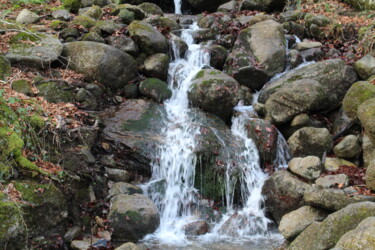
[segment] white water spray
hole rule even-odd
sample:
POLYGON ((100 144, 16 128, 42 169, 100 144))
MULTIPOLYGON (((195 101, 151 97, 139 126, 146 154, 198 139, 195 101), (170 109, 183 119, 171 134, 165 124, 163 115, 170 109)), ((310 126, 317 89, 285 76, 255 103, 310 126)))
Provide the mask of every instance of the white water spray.
POLYGON ((175 14, 182 14, 181 8, 182 2, 182 0, 174 0, 175 12, 175 14))

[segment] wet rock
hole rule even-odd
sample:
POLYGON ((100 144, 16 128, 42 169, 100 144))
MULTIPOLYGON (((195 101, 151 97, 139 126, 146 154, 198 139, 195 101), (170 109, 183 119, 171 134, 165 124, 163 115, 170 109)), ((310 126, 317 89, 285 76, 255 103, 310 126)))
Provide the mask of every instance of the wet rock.
POLYGON ((307 127, 297 130, 288 140, 288 142, 291 153, 294 157, 302 157, 311 155, 321 157, 323 156, 324 152, 329 152, 332 147, 332 138, 329 132, 326 128, 318 128, 307 127))
POLYGON ((278 229, 283 236, 287 239, 293 239, 299 234, 307 227, 314 222, 321 221, 327 217, 329 213, 321 209, 308 206, 304 206, 300 208, 289 213, 284 215, 281 220, 278 229))
POLYGON ((187 0, 188 3, 192 6, 200 11, 208 11, 212 12, 216 11, 219 6, 224 3, 228 1, 229 0, 187 0))
POLYGON ((129 242, 124 244, 123 244, 120 246, 114 249, 117 250, 140 250, 137 246, 136 244, 129 242))
POLYGON ((292 68, 295 68, 303 62, 303 58, 300 53, 296 50, 290 50, 289 53, 289 58, 290 64, 292 68))
POLYGON ((108 175, 108 179, 117 182, 129 182, 130 178, 130 174, 125 170, 109 168, 106 168, 106 174, 108 175))
POLYGON ((172 31, 178 30, 182 28, 181 27, 173 18, 168 16, 169 17, 163 16, 155 15, 153 16, 148 17, 150 18, 145 19, 145 21, 153 26, 155 26, 172 31))
POLYGON ((359 106, 357 113, 359 119, 362 125, 365 129, 366 133, 369 137, 372 143, 375 144, 375 98, 373 98, 366 101, 359 106))
POLYGON ((40 16, 33 12, 27 9, 23 9, 18 15, 16 19, 16 22, 24 24, 30 24, 35 23, 39 21, 40 16))
POLYGON ((34 33, 32 34, 24 32, 20 32, 12 38, 9 43, 10 47, 8 52, 5 56, 12 64, 17 63, 25 65, 32 67, 43 68, 49 67, 52 62, 56 61, 61 54, 63 47, 62 43, 56 38, 52 36, 40 33, 34 33), (29 41, 33 42, 32 44, 28 43, 23 43, 23 41, 29 41))
POLYGON ((117 195, 122 194, 132 195, 135 194, 143 194, 143 193, 142 189, 137 186, 128 183, 122 182, 117 182, 113 184, 113 185, 110 189, 108 194, 108 198, 111 198, 117 195))
POLYGON ((287 171, 283 170, 276 172, 268 178, 263 186, 262 193, 265 197, 265 205, 266 209, 270 214, 273 219, 279 224, 281 219, 284 215, 305 205, 305 203, 303 199, 303 195, 305 191, 310 189, 312 187, 297 178, 287 171))
POLYGON ((137 43, 141 50, 148 55, 151 55, 157 53, 164 53, 168 52, 169 47, 167 39, 157 30, 149 24, 143 21, 134 21, 128 26, 128 30, 131 37, 137 43))
POLYGON ((171 44, 170 46, 175 46, 178 52, 179 52, 178 55, 180 58, 185 56, 185 55, 188 50, 188 46, 184 40, 177 36, 173 34, 169 34, 171 35, 171 38, 169 40, 171 44))
POLYGON ((138 46, 131 38, 122 34, 119 36, 112 36, 108 37, 107 42, 108 40, 108 44, 116 48, 133 56, 138 56, 139 54, 139 50, 138 46))
POLYGON ((338 170, 340 166, 349 166, 356 167, 356 165, 346 160, 340 158, 326 157, 324 164, 324 167, 326 171, 336 171, 338 170))
POLYGON ((313 181, 318 178, 323 170, 323 166, 319 158, 315 156, 306 156, 308 157, 300 158, 294 158, 290 161, 288 166, 291 171, 296 174, 308 180, 313 181))
POLYGON ((333 148, 333 151, 337 157, 346 158, 352 158, 358 156, 361 152, 361 146, 357 137, 353 135, 349 135, 345 137, 333 148))
POLYGON ((375 215, 375 202, 362 202, 360 203, 352 204, 334 213, 329 215, 326 219, 319 223, 315 222, 308 227, 293 241, 289 247, 290 250, 299 249, 329 249, 335 246, 335 245, 344 234, 353 229, 364 219, 375 215))
POLYGON ((244 0, 242 4, 241 10, 252 10, 265 11, 280 10, 284 7, 285 3, 285 1, 281 0, 265 0, 261 1, 255 0, 244 0))
POLYGON ((142 239, 146 235, 154 232, 159 225, 160 218, 159 217, 159 213, 156 207, 150 199, 140 194, 129 195, 123 194, 119 194, 111 199, 111 208, 108 217, 110 219, 113 230, 113 238, 118 241, 136 241, 142 239))
POLYGON ((70 15, 68 11, 63 9, 61 9, 59 10, 53 11, 52 13, 52 17, 59 20, 64 21, 68 21, 70 19, 70 15))
POLYGON ((359 106, 364 102, 370 99, 375 97, 375 85, 372 84, 366 81, 360 81, 353 84, 346 94, 343 100, 343 109, 346 115, 352 119, 356 119, 357 117, 357 111, 359 106))
POLYGON ((194 107, 198 107, 207 112, 215 114, 229 124, 233 113, 233 109, 238 103, 240 99, 240 94, 241 90, 240 86, 236 80, 220 71, 211 69, 206 69, 198 72, 192 81, 192 87, 188 94, 190 101, 194 107))
POLYGON ((338 174, 336 175, 329 175, 322 177, 318 178, 316 181, 316 185, 320 187, 327 188, 328 188, 338 185, 336 186, 340 186, 347 187, 349 184, 349 178, 347 175, 343 174, 338 174))
POLYGON ((158 102, 162 102, 168 99, 172 96, 172 92, 168 87, 167 83, 156 78, 147 78, 147 79, 141 82, 139 88, 140 93, 148 97, 153 99, 158 102))
POLYGON ((2 56, 0 56, 0 80, 5 80, 11 73, 11 65, 9 61, 10 60, 8 60, 2 56))
POLYGON ((145 13, 153 15, 158 15, 163 16, 163 10, 157 5, 153 3, 145 2, 138 5, 138 9, 139 8, 145 12, 145 13))
POLYGON ((197 221, 188 224, 184 226, 184 230, 186 235, 191 235, 196 236, 206 234, 209 230, 209 225, 204 221, 197 221))
POLYGON ((93 238, 85 238, 81 240, 73 240, 70 245, 71 248, 75 250, 88 250, 98 242, 100 241, 100 239, 95 237, 91 237, 93 238))
POLYGON ((73 241, 74 239, 78 237, 82 234, 82 230, 81 227, 77 226, 72 226, 74 227, 69 228, 67 232, 64 235, 64 240, 69 243, 73 241))
POLYGON ((365 80, 369 78, 370 76, 375 75, 375 57, 374 57, 371 55, 366 55, 356 62, 354 63, 354 67, 361 78, 365 80))
POLYGON ((284 70, 286 61, 286 49, 284 32, 282 25, 272 20, 259 22, 248 28, 242 30, 239 34, 232 51, 228 57, 224 68, 225 72, 233 76, 239 83, 252 89, 259 89, 274 75, 284 70), (268 32, 264 32, 264 30, 268 30, 268 32))
POLYGON ((168 55, 162 53, 158 53, 146 58, 146 59, 144 63, 144 69, 145 73, 148 77, 152 77, 162 79, 160 80, 165 80, 167 79, 169 63, 170 59, 168 55))
POLYGON ((111 46, 93 42, 74 42, 65 44, 63 54, 69 61, 69 67, 79 73, 83 73, 88 80, 96 80, 108 87, 113 89, 117 89, 123 86, 135 76, 136 70, 136 62, 130 55, 111 46))
POLYGON ((227 50, 223 47, 219 45, 211 45, 207 47, 208 52, 210 55, 210 65, 216 69, 221 70, 223 67, 228 54, 227 50))
POLYGON ((202 29, 195 30, 192 34, 193 37, 195 42, 198 43, 199 43, 211 40, 215 40, 217 35, 217 33, 215 30, 208 28, 200 28, 202 29))

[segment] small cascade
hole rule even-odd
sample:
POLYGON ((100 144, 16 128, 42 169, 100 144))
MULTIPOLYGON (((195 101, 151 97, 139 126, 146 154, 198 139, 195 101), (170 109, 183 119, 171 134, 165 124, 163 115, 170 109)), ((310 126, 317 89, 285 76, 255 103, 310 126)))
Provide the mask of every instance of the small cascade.
POLYGON ((182 7, 182 0, 174 0, 175 12, 175 14, 182 14, 181 7, 182 9, 181 5, 182 7))

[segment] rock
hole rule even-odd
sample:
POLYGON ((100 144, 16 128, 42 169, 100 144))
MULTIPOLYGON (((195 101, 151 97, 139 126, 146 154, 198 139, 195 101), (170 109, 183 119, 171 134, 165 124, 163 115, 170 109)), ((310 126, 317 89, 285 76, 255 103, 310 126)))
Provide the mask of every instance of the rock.
POLYGON ((146 13, 152 15, 158 15, 163 16, 164 14, 162 9, 157 5, 153 3, 145 2, 137 6, 146 13))
POLYGON ((168 17, 156 15, 153 15, 146 19, 145 20, 145 21, 153 26, 155 26, 172 31, 178 30, 182 28, 181 27, 172 17, 168 17))
POLYGON ((122 34, 119 36, 112 36, 108 37, 107 42, 108 40, 108 44, 116 48, 133 56, 135 56, 134 57, 139 55, 139 50, 138 46, 131 38, 122 34))
POLYGON ((275 93, 270 96, 267 100, 265 104, 266 117, 270 120, 276 123, 280 124, 285 123, 291 120, 297 115, 311 111, 315 111, 321 109, 321 103, 324 103, 328 96, 323 88, 320 83, 314 80, 302 79, 283 86, 275 93))
POLYGON ((126 9, 122 9, 117 15, 122 23, 126 24, 130 24, 132 21, 136 20, 136 18, 134 12, 130 11, 126 9))
POLYGON ((366 174, 365 179, 366 177, 366 186, 370 189, 374 191, 375 191, 375 164, 374 164, 367 166, 366 174))
POLYGON ((0 80, 5 80, 11 73, 11 65, 9 61, 10 60, 8 60, 2 56, 0 56, 0 80))
POLYGON ((113 3, 112 1, 108 0, 81 0, 81 7, 88 7, 94 5, 101 7, 106 7, 104 6, 109 5, 113 3))
POLYGON ((123 244, 120 246, 114 249, 117 250, 139 250, 139 249, 136 244, 129 242, 124 244, 123 244))
POLYGON ((147 58, 146 59, 144 63, 144 68, 145 74, 149 77, 158 78, 162 80, 167 80, 167 79, 169 64, 170 59, 168 55, 162 53, 159 53, 152 55, 147 58))
POLYGON ((124 87, 124 97, 128 99, 136 99, 138 97, 139 93, 138 89, 138 85, 134 84, 129 84, 124 87))
POLYGON ((208 11, 212 12, 216 11, 219 6, 224 3, 228 1, 229 0, 187 0, 188 3, 192 6, 200 11, 208 11))
POLYGON ((285 5, 285 1, 281 0, 265 0, 261 1, 257 0, 244 0, 242 4, 241 10, 252 10, 265 11, 282 10, 285 5))
POLYGON ((309 41, 305 41, 304 39, 304 41, 297 44, 295 44, 297 45, 293 48, 299 51, 302 51, 307 50, 313 48, 319 48, 323 46, 323 44, 319 42, 309 41))
POLYGON ((63 0, 62 3, 64 8, 73 12, 77 13, 79 9, 81 4, 81 0, 63 0))
POLYGON ((102 17, 103 13, 103 10, 98 6, 94 6, 87 8, 81 13, 81 9, 79 13, 79 14, 85 16, 92 18, 96 20, 98 20, 102 17))
POLYGON ((143 193, 142 189, 137 186, 128 183, 122 182, 117 182, 113 184, 114 185, 110 188, 107 199, 108 198, 109 199, 117 195, 122 194, 132 195, 135 194, 143 194, 143 193))
POLYGON ((20 79, 20 80, 13 81, 11 85, 11 88, 17 92, 30 96, 32 96, 34 93, 29 82, 28 81, 24 79, 20 79))
POLYGON ((105 41, 102 37, 102 36, 97 33, 97 32, 90 31, 90 32, 85 34, 84 36, 83 34, 82 41, 88 41, 100 43, 105 43, 105 41))
POLYGON ((300 208, 289 213, 284 215, 281 220, 278 229, 281 234, 287 239, 293 239, 298 235, 307 227, 314 222, 318 221, 322 221, 324 219, 328 216, 328 212, 321 209, 308 206, 304 206, 300 208))
POLYGON ((369 78, 370 76, 375 75, 375 57, 374 57, 371 55, 366 55, 359 60, 354 63, 354 67, 361 78, 365 80, 369 78))
POLYGON ((206 221, 197 221, 188 224, 184 226, 184 230, 186 235, 191 235, 195 236, 202 235, 208 233, 209 229, 209 226, 206 221))
POLYGON ((10 47, 8 52, 4 57, 12 63, 17 63, 29 66, 31 67, 46 68, 50 67, 50 64, 58 59, 61 54, 63 47, 62 43, 56 38, 52 36, 40 33, 32 33, 20 32, 12 38, 9 43, 10 47), (27 43, 27 41, 31 41, 33 43, 27 43))
POLYGON ((362 139, 363 158, 364 162, 364 167, 367 167, 371 165, 375 165, 375 144, 372 143, 369 137, 365 132, 362 139))
POLYGON ((36 86, 39 92, 38 93, 39 96, 43 96, 48 102, 52 103, 73 102, 75 101, 74 96, 71 90, 69 90, 67 85, 64 83, 65 84, 60 84, 56 82, 46 82, 36 86))
POLYGON ((326 219, 319 223, 315 222, 308 227, 293 241, 289 247, 290 250, 301 249, 311 250, 314 249, 329 249, 333 247, 345 233, 353 229, 364 219, 375 215, 375 202, 359 202, 361 203, 352 204, 334 213, 329 215, 326 219))
POLYGON ((239 83, 252 89, 259 89, 273 76, 283 71, 286 65, 286 49, 284 32, 282 25, 272 20, 259 22, 248 28, 242 30, 239 34, 232 51, 228 57, 224 68, 225 72, 234 77, 239 83))
POLYGON ((216 31, 212 29, 208 28, 200 28, 202 29, 198 29, 192 32, 192 35, 194 39, 195 43, 200 43, 212 40, 215 40, 217 35, 218 35, 216 31))
POLYGON ((219 12, 227 12, 238 11, 239 9, 239 7, 236 1, 232 0, 233 1, 230 1, 219 6, 217 10, 219 12))
POLYGON ((282 76, 281 77, 270 82, 261 90, 258 101, 261 103, 266 103, 266 101, 271 95, 279 90, 282 86, 286 86, 292 83, 292 82, 304 79, 310 79, 319 82, 327 96, 325 103, 320 105, 320 109, 328 108, 335 105, 343 99, 347 91, 357 79, 357 76, 353 68, 346 65, 345 62, 339 59, 332 59, 311 64, 295 69, 282 76))
POLYGON ((303 182, 297 178, 287 171, 284 170, 276 172, 268 178, 263 186, 262 193, 265 197, 265 207, 273 219, 279 224, 281 219, 284 215, 305 205, 305 203, 303 199, 303 195, 305 191, 311 188, 311 186, 303 182))
POLYGON ((289 51, 289 58, 290 64, 293 70, 294 67, 295 68, 303 62, 303 58, 300 53, 296 50, 293 50, 293 49, 289 51))
POLYGON ((288 167, 292 172, 310 181, 313 181, 318 178, 323 170, 323 166, 321 162, 319 157, 313 156, 306 156, 308 157, 300 158, 294 158, 289 162, 288 167))
POLYGON ((349 184, 349 178, 347 175, 343 174, 339 174, 335 175, 327 175, 323 177, 318 178, 315 183, 316 183, 317 186, 325 188, 329 188, 337 185, 338 186, 347 187, 349 184))
POLYGON ((188 50, 188 46, 184 40, 177 36, 171 33, 171 36, 169 40, 171 45, 169 46, 175 46, 176 50, 176 55, 174 55, 175 58, 179 56, 181 58, 183 58, 188 50))
POLYGON ((24 24, 30 24, 35 23, 39 21, 40 16, 33 12, 27 9, 23 9, 18 15, 16 19, 16 22, 24 24))
POLYGON ((346 158, 352 158, 358 156, 361 152, 361 146, 357 137, 358 136, 353 135, 349 135, 345 137, 333 148, 333 151, 337 157, 346 158))
POLYGON ((346 94, 343 100, 343 109, 346 115, 352 119, 354 119, 353 120, 357 118, 357 111, 359 106, 364 102, 372 98, 375 98, 375 85, 372 84, 366 81, 360 81, 353 84, 346 94))
POLYGON ((119 24, 111 20, 99 20, 101 21, 97 21, 96 24, 94 28, 96 28, 100 30, 103 34, 111 35, 112 34, 116 31, 124 27, 124 25, 119 24))
POLYGON ((119 4, 121 5, 117 5, 112 11, 111 14, 114 15, 118 15, 121 11, 126 10, 135 14, 134 15, 135 20, 142 20, 146 17, 146 13, 141 9, 137 6, 129 4, 119 4))
POLYGON ((68 27, 69 28, 65 28, 62 30, 61 31, 59 35, 60 37, 61 38, 65 40, 68 38, 76 38, 80 37, 80 33, 76 28, 72 28, 68 27))
POLYGON ((26 235, 26 229, 24 225, 24 220, 22 216, 21 212, 18 206, 14 202, 2 200, 6 198, 5 194, 0 193, 0 219, 1 223, 0 232, 0 245, 6 246, 10 249, 21 249, 25 247, 25 241, 27 240, 26 235))
POLYGON ((75 238, 79 237, 82 233, 82 231, 81 227, 77 226, 72 226, 74 227, 70 227, 64 235, 64 240, 69 243, 72 242, 75 238))
POLYGON ((146 235, 154 232, 159 225, 160 218, 159 217, 159 213, 156 207, 150 199, 143 195, 139 194, 130 195, 124 194, 119 194, 111 199, 111 208, 108 217, 111 222, 111 226, 113 229, 113 239, 119 241, 136 241, 142 239, 146 235))
POLYGON ((172 96, 172 92, 168 87, 167 83, 156 78, 147 78, 147 79, 141 82, 139 88, 140 93, 148 97, 153 99, 158 102, 162 102, 168 99, 172 96))
POLYGON ((362 125, 365 129, 366 133, 369 137, 372 143, 375 144, 375 125, 374 127, 375 121, 375 98, 373 98, 366 101, 359 106, 357 113, 359 119, 362 125))
POLYGON ((70 19, 70 15, 68 11, 63 9, 58 9, 60 10, 56 10, 52 12, 52 17, 59 20, 64 21, 68 21, 70 19))
POLYGON ((75 250, 88 250, 98 242, 100 241, 100 239, 95 237, 91 237, 93 238, 84 238, 81 240, 75 240, 71 242, 70 247, 75 250))
POLYGON ((335 250, 344 249, 374 249, 375 235, 375 217, 369 217, 361 221, 355 229, 349 231, 342 236, 335 246, 335 250))
POLYGON ((128 30, 131 37, 137 43, 140 48, 142 52, 146 53, 147 55, 151 55, 157 53, 164 53, 168 52, 169 47, 167 39, 157 30, 149 24, 143 21, 134 21, 128 26, 128 30))
POLYGON ((210 56, 210 66, 214 67, 216 69, 221 70, 223 67, 225 62, 228 55, 228 54, 227 50, 223 47, 219 45, 211 45, 207 47, 208 52, 210 56))
POLYGON ((343 159, 330 157, 326 157, 324 164, 325 171, 331 171, 333 172, 338 170, 340 166, 348 166, 357 167, 356 165, 350 162, 343 159))
POLYGON ((106 168, 106 174, 108 175, 108 179, 117 182, 129 182, 130 178, 130 174, 125 170, 109 168, 106 168))
POLYGON ((288 143, 292 156, 297 157, 302 157, 311 155, 315 156, 322 157, 325 152, 329 152, 331 150, 333 142, 332 143, 332 138, 329 132, 326 128, 320 128, 306 127, 298 130, 288 139, 288 143))
POLYGON ((233 108, 237 105, 240 100, 240 94, 241 90, 240 86, 236 80, 220 71, 213 69, 206 69, 198 72, 192 80, 191 88, 188 94, 189 99, 193 107, 198 107, 205 111, 216 115, 229 124, 233 113, 233 108))
POLYGON ((96 19, 83 15, 79 15, 81 16, 77 16, 71 23, 73 25, 80 25, 87 29, 90 29, 96 25, 97 20, 94 20, 96 19))
POLYGON ((93 42, 73 42, 65 44, 63 54, 69 61, 68 66, 77 72, 83 73, 88 80, 94 81, 98 81, 108 87, 113 89, 117 89, 123 86, 135 76, 136 70, 136 62, 130 55, 111 46, 93 42))

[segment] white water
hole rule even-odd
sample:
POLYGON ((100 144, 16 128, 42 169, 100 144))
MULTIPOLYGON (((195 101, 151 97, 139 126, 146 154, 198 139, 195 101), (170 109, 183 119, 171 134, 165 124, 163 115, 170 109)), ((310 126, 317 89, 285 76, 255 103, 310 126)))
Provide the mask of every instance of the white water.
POLYGON ((182 0, 174 0, 175 12, 175 14, 182 14, 181 10, 182 0))

